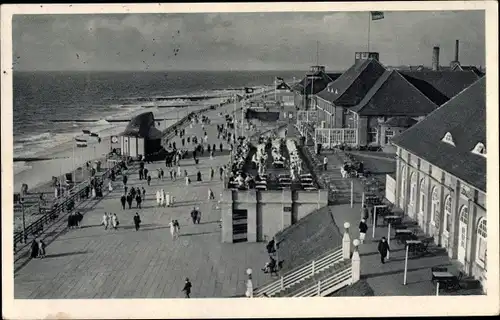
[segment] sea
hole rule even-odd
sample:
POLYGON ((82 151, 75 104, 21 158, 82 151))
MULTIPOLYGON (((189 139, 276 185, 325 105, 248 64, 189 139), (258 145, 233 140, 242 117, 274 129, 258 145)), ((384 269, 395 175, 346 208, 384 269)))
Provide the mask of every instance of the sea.
MULTIPOLYGON (((75 135, 85 129, 95 132, 103 131, 116 124, 108 123, 105 119, 126 119, 142 111, 146 112, 147 98, 176 96, 180 95, 223 94, 249 86, 271 86, 276 76, 289 80, 295 78, 299 79, 306 73, 302 71, 182 71, 142 72, 41 72, 15 72, 13 76, 13 111, 14 157, 37 157, 51 149, 72 140, 75 135), (72 122, 51 122, 55 119, 91 119, 96 121, 90 123, 72 122)), ((29 162, 15 161, 14 174, 30 168, 29 162)))

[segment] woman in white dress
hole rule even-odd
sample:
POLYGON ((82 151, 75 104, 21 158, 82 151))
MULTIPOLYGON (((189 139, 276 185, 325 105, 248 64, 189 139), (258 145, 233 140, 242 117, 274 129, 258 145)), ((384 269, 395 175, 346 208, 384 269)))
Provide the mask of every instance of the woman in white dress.
POLYGON ((164 202, 166 202, 166 206, 169 207, 170 207, 171 202, 170 199, 171 198, 169 193, 166 193, 165 197, 166 201, 164 202))
POLYGON ((176 228, 174 224, 174 222, 172 219, 169 224, 170 231, 172 239, 173 240, 175 239, 176 235, 176 230, 175 230, 176 228))
POLYGON ((161 197, 160 192, 158 189, 156 192, 156 197, 157 205, 160 206, 161 204, 161 197))
POLYGON ((160 206, 163 207, 165 206, 165 193, 163 189, 161 189, 160 192, 160 206))
POLYGON ((112 182, 110 180, 108 183, 108 188, 109 192, 112 192, 113 190, 112 182))

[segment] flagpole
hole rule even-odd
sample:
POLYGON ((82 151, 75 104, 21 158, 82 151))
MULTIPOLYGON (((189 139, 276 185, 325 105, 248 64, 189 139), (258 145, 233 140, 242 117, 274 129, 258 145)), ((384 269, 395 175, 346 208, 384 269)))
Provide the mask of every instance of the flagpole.
POLYGON ((371 18, 371 12, 368 12, 368 34, 367 51, 369 54, 370 50, 370 34, 371 18))

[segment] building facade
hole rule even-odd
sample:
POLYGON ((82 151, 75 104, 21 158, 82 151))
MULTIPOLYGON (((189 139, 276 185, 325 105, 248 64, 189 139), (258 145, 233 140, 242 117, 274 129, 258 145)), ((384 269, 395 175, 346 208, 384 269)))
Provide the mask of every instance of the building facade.
POLYGON ((426 234, 433 238, 435 243, 446 250, 450 258, 459 264, 466 275, 472 275, 482 283, 484 288, 486 283, 487 257, 487 249, 486 178, 486 149, 485 145, 486 107, 486 96, 485 79, 482 78, 412 128, 397 137, 393 141, 397 148, 397 164, 395 192, 395 205, 403 210, 410 218, 414 219, 426 234))

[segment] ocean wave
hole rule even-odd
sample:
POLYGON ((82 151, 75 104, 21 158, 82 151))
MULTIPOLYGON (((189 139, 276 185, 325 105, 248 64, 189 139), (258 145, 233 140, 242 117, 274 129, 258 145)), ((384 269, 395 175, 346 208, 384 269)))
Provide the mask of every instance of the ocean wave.
POLYGON ((102 119, 94 123, 101 126, 102 125, 107 125, 111 124, 107 121, 108 120, 102 119))
POLYGON ((16 141, 17 142, 21 143, 32 142, 47 140, 52 138, 55 134, 53 133, 48 132, 46 133, 42 133, 24 137, 16 141))

